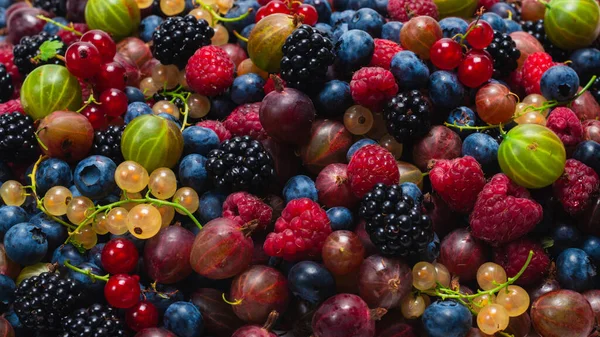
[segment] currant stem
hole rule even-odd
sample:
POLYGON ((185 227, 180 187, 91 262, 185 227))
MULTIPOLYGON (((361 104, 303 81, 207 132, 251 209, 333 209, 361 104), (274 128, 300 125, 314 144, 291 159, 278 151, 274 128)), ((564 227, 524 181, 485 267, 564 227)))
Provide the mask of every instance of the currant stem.
POLYGON ((80 268, 74 266, 70 264, 70 260, 65 260, 64 265, 66 267, 72 270, 82 274, 86 275, 91 278, 94 283, 97 279, 98 280, 106 282, 109 280, 110 275, 108 274, 101 276, 92 273, 88 270, 84 270, 80 268))
POLYGON ((246 43, 248 43, 248 38, 247 38, 243 36, 235 30, 233 30, 233 34, 240 40, 246 43))
POLYGON ((477 130, 475 131, 491 129, 500 127, 500 124, 496 125, 478 126, 477 127, 473 126, 461 126, 456 124, 456 122, 452 124, 448 123, 449 122, 444 122, 444 125, 451 128, 456 128, 460 130, 460 131, 467 130, 477 130))
POLYGON ((228 304, 234 306, 240 305, 243 301, 243 299, 237 300, 233 302, 230 301, 226 299, 225 293, 223 293, 222 296, 223 301, 228 304))
POLYGON ((49 18, 42 15, 36 15, 37 18, 55 25, 61 28, 71 32, 76 35, 78 36, 82 36, 84 34, 83 33, 78 31, 73 27, 64 25, 54 20, 49 18))
POLYGON ((240 21, 248 17, 253 10, 253 8, 249 8, 247 12, 238 17, 234 18, 226 18, 221 16, 221 15, 214 11, 214 9, 210 6, 203 3, 199 0, 196 0, 196 3, 202 7, 204 9, 210 13, 214 20, 224 22, 235 22, 240 21))
POLYGON ((42 141, 39 137, 38 133, 44 129, 46 128, 42 128, 34 132, 34 136, 39 145, 41 146, 43 150, 47 151, 48 149, 48 148, 42 141))

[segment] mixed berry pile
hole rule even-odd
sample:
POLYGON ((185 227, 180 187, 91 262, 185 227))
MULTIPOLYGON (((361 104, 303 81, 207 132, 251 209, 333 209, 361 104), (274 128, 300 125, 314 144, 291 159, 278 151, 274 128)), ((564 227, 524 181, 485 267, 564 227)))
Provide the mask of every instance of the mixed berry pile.
POLYGON ((444 337, 591 337, 600 333, 600 1, 589 0, 0 0, 0 337, 444 337))

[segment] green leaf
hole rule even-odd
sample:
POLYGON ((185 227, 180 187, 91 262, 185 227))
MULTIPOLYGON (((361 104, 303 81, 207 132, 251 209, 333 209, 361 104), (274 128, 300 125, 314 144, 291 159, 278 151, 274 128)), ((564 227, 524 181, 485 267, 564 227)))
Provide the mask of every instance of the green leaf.
POLYGON ((35 57, 38 58, 42 61, 46 61, 56 56, 57 55, 59 50, 64 46, 63 42, 59 41, 52 41, 48 40, 50 41, 46 41, 40 46, 39 51, 40 53, 35 57))
POLYGON ((70 243, 82 254, 86 253, 87 250, 83 247, 83 245, 75 240, 71 240, 70 243))

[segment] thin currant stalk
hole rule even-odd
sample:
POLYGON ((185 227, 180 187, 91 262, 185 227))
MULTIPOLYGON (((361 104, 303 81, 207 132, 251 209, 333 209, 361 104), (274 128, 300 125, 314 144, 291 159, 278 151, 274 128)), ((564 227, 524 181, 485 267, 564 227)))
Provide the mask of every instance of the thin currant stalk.
POLYGON ((76 272, 86 275, 90 278, 91 278, 93 282, 98 281, 96 280, 107 282, 111 274, 107 274, 102 276, 94 274, 91 271, 82 269, 77 267, 70 264, 70 260, 66 260, 65 259, 64 266, 76 272))
POLYGON ((214 26, 218 22, 235 22, 240 21, 248 17, 253 10, 253 8, 249 8, 247 12, 238 17, 234 18, 227 18, 222 16, 215 11, 212 7, 212 6, 204 4, 201 0, 196 0, 195 3, 210 13, 213 19, 213 22, 214 26))
POLYGON ((70 26, 64 25, 54 20, 43 15, 36 15, 37 18, 57 26, 68 31, 69 31, 78 36, 82 36, 83 34, 82 32, 78 31, 72 26, 70 26))

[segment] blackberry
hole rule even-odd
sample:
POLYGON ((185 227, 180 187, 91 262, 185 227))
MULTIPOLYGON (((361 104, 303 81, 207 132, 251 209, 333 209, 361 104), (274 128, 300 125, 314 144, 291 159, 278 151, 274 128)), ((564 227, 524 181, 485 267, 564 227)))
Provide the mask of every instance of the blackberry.
POLYGON ((283 56, 280 63, 281 67, 280 77, 285 80, 287 86, 295 88, 304 91, 314 91, 319 90, 326 81, 326 75, 329 66, 333 64, 335 56, 333 49, 334 47, 330 39, 326 38, 321 32, 308 25, 301 25, 287 38, 282 48, 283 56))
POLYGON ((592 85, 589 90, 595 99, 596 101, 600 103, 600 77, 598 78, 596 78, 596 79, 592 85))
POLYGON ((77 302, 80 298, 80 294, 77 290, 77 285, 75 281, 70 279, 61 279, 58 274, 45 272, 38 276, 34 276, 23 281, 17 289, 15 294, 16 298, 13 305, 16 314, 23 325, 28 328, 45 331, 60 331, 61 327, 61 319, 75 308, 77 302))
POLYGON ((242 190, 257 193, 264 193, 267 186, 275 177, 274 163, 271 156, 258 141, 254 140, 248 136, 236 137, 224 141, 219 148, 212 150, 208 155, 208 159, 206 165, 206 169, 215 186, 221 190, 230 191, 237 191, 242 190))
POLYGON ((384 118, 388 131, 397 141, 401 143, 415 139, 424 136, 430 130, 430 114, 431 108, 428 100, 417 90, 400 93, 389 101, 384 111, 384 118))
POLYGON ((211 39, 214 34, 213 28, 209 26, 206 20, 197 20, 193 15, 187 15, 184 17, 179 16, 166 19, 157 29, 153 34, 153 43, 152 52, 155 58, 165 65, 175 64, 179 69, 184 69, 190 57, 200 48, 211 44, 211 39))
POLYGON ((167 94, 155 93, 153 96, 153 100, 156 102, 163 100, 170 101, 172 100, 173 104, 175 104, 182 112, 185 108, 185 104, 183 100, 181 98, 177 97, 175 99, 167 94))
POLYGON ((522 25, 522 30, 532 35, 543 45, 545 52, 552 56, 554 62, 563 62, 567 60, 569 56, 568 51, 563 50, 554 45, 547 37, 544 27, 544 20, 543 19, 536 21, 525 21, 522 25))
POLYGON ((516 16, 513 16, 512 19, 513 20, 517 22, 521 21, 521 7, 520 3, 514 2, 510 2, 509 5, 515 10, 516 16))
POLYGON ((519 50, 516 46, 516 44, 508 34, 495 31, 493 40, 485 50, 492 56, 494 63, 494 77, 499 78, 505 77, 517 69, 518 65, 517 61, 521 54, 519 50))
POLYGON ((38 145, 35 136, 35 132, 34 123, 31 117, 22 114, 18 112, 12 112, 6 114, 0 115, 0 158, 10 161, 15 161, 28 160, 37 154, 38 150, 38 145))
MULTIPOLYGON (((62 39, 56 35, 51 35, 46 32, 41 32, 40 34, 32 36, 25 36, 20 41, 13 49, 14 59, 14 63, 21 74, 26 75, 33 71, 36 67, 47 64, 63 64, 63 62, 57 58, 52 58, 46 61, 39 60, 35 63, 31 61, 39 54, 39 49, 42 44, 47 41, 58 41, 62 42, 62 39)), ((64 57, 66 49, 64 45, 56 52, 64 57)))
POLYGON ((0 103, 8 102, 12 96, 14 92, 14 88, 12 82, 12 76, 8 73, 6 68, 4 64, 0 63, 0 103))
POLYGON ((95 133, 93 145, 93 153, 98 155, 102 155, 107 157, 113 160, 117 165, 124 160, 121 151, 121 137, 124 130, 126 126, 110 126, 104 131, 96 131, 95 133))
POLYGON ((366 231, 369 235, 372 242, 380 251, 384 255, 408 258, 413 258, 425 252, 429 243, 434 239, 433 225, 428 215, 421 214, 421 204, 416 202, 409 196, 403 194, 400 185, 387 186, 379 183, 363 197, 359 209, 359 214, 366 222, 366 231))
POLYGON ((66 16, 67 12, 66 4, 66 0, 33 0, 32 3, 33 6, 55 14, 55 16, 64 17, 66 16))
POLYGON ((64 317, 62 321, 63 330, 57 337, 112 337, 127 336, 126 330, 122 320, 118 316, 116 310, 108 306, 98 304, 94 304, 86 309, 78 309, 68 316, 64 317))

